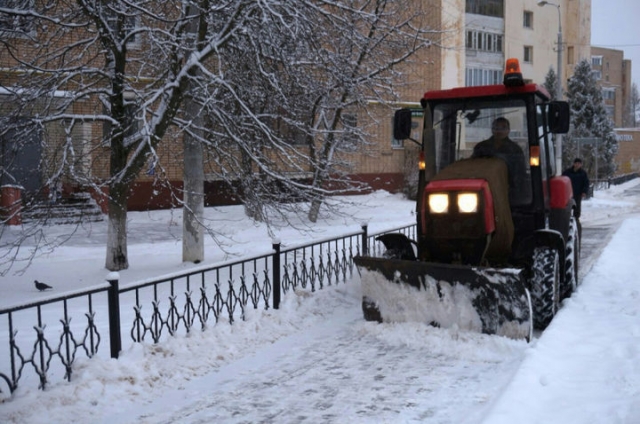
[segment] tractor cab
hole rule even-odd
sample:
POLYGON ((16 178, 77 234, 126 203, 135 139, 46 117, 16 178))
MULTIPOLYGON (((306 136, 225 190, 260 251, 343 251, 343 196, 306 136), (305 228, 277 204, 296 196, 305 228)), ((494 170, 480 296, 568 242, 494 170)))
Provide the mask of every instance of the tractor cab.
MULTIPOLYGON (((438 201, 449 202, 451 192, 462 192, 445 186, 474 178, 490 181, 493 188, 491 203, 504 211, 499 217, 504 222, 506 214, 510 223, 498 222, 498 232, 492 230, 496 223, 486 223, 485 233, 503 239, 502 248, 489 251, 494 260, 500 256, 500 262, 507 261, 506 256, 531 256, 522 243, 531 244, 531 237, 535 230, 546 226, 551 217, 550 200, 552 178, 557 172, 552 134, 567 132, 569 124, 569 110, 567 102, 553 102, 545 88, 534 84, 524 84, 517 60, 510 59, 507 65, 503 84, 497 85, 459 88, 426 92, 421 100, 424 116, 417 209, 419 233, 424 235, 422 255, 425 260, 450 258, 452 252, 465 252, 464 246, 473 246, 471 255, 463 255, 462 262, 475 264, 487 258, 484 249, 488 241, 480 241, 479 246, 468 242, 473 236, 463 228, 478 229, 472 214, 461 213, 462 209, 452 198, 453 207, 437 205, 438 201), (446 229, 447 234, 444 238, 435 237, 428 227, 446 229), (483 158, 496 158, 505 164, 504 168, 489 161, 482 161, 483 158), (498 187, 506 183, 507 198, 502 199, 498 187), (452 240, 451 228, 459 229, 458 236, 452 240), (437 209, 448 210, 438 214, 437 209), (452 181, 445 184, 437 180, 452 181)), ((411 109, 402 109, 396 112, 394 130, 396 139, 408 138, 411 122, 411 109)), ((487 206, 490 202, 481 194, 477 204, 487 206)), ((472 190, 467 190, 470 200, 476 205, 472 190)), ((494 246, 500 242, 493 240, 494 246)))

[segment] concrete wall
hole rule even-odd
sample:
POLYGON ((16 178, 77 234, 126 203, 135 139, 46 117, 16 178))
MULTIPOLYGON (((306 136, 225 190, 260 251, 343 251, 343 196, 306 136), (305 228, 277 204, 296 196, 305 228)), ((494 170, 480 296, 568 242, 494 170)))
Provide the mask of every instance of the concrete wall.
POLYGON ((441 0, 441 26, 445 32, 443 35, 443 46, 441 62, 442 72, 442 77, 439 89, 446 89, 464 86, 465 52, 465 0, 441 0))
POLYGON ((557 73, 557 45, 559 28, 562 30, 563 49, 562 54, 562 78, 564 91, 566 89, 566 81, 573 72, 574 66, 580 59, 590 59, 591 17, 591 0, 557 0, 553 2, 559 5, 560 17, 558 13, 558 7, 549 4, 541 7, 537 5, 537 0, 509 0, 505 5, 505 22, 506 56, 520 59, 523 75, 534 83, 543 84, 550 67, 557 73), (525 46, 531 46, 533 50, 533 61, 529 63, 523 63, 523 52, 525 46), (533 13, 532 28, 525 28, 523 24, 523 16, 525 11, 533 13), (561 28, 559 24, 561 18, 561 28))

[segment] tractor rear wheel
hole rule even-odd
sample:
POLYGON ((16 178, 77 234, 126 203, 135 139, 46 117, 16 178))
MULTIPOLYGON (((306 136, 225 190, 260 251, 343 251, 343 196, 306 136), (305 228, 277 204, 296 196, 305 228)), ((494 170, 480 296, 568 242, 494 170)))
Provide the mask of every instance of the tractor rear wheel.
POLYGON ((547 247, 539 247, 534 250, 531 285, 531 294, 533 309, 533 316, 534 328, 544 330, 550 323, 557 311, 559 306, 559 290, 560 276, 559 255, 557 250, 547 247))
POLYGON ((570 222, 569 231, 566 244, 565 274, 565 278, 560 300, 562 300, 568 297, 576 290, 578 283, 579 262, 580 252, 580 237, 578 229, 578 224, 576 219, 573 216, 570 222))

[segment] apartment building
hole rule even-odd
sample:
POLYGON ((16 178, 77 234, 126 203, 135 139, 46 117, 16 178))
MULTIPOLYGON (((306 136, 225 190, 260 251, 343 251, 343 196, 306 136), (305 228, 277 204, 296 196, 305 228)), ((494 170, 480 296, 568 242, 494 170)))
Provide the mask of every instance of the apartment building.
POLYGON ((593 74, 599 85, 601 87, 606 109, 616 128, 622 128, 627 126, 626 118, 627 108, 629 102, 631 90, 631 61, 624 59, 624 51, 598 47, 591 47, 591 65, 593 74))
POLYGON ((512 57, 519 59, 523 75, 531 82, 543 84, 550 67, 557 72, 558 54, 558 33, 561 32, 561 61, 563 86, 566 90, 566 81, 573 72, 573 66, 579 61, 590 57, 591 0, 561 0, 541 6, 537 0, 468 0, 466 4, 465 23, 466 38, 465 51, 465 85, 500 84, 505 60, 512 57))

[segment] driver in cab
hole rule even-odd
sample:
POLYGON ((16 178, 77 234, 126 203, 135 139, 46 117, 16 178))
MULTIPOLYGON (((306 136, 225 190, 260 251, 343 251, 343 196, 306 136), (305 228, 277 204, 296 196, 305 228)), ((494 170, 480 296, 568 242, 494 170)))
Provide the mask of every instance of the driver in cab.
POLYGON ((519 187, 521 187, 526 172, 525 167, 525 158, 522 149, 513 141, 509 138, 510 128, 510 123, 505 117, 499 117, 493 121, 491 129, 493 134, 490 138, 480 142, 474 147, 472 157, 476 158, 481 157, 497 157, 503 159, 507 164, 509 176, 509 196, 512 200, 516 197, 519 187))

